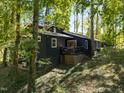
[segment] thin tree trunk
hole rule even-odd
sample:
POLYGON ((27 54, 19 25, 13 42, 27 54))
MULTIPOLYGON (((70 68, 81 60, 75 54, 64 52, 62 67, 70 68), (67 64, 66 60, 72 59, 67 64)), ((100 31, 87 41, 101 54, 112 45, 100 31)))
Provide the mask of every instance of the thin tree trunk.
MULTIPOLYGON (((45 13, 45 17, 49 14, 49 10, 47 2, 46 4, 46 8, 45 13)), ((45 25, 48 25, 48 23, 45 19, 45 25)))
POLYGON ((93 12, 94 14, 93 10, 94 6, 93 4, 93 0, 91 0, 91 35, 90 33, 91 37, 91 56, 95 55, 94 54, 94 47, 95 49, 94 44, 95 46, 94 41, 94 16, 93 12))
MULTIPOLYGON (((45 13, 45 17, 47 17, 49 13, 48 3, 46 3, 46 8, 45 13)), ((44 26, 47 31, 48 29, 49 21, 48 23, 46 19, 45 18, 44 26)))
MULTIPOLYGON (((13 7, 12 8, 10 20, 12 20, 9 22, 11 22, 13 29, 15 25, 15 17, 16 13, 15 8, 16 6, 14 4, 15 1, 12 1, 13 7)), ((9 50, 9 62, 13 63, 14 59, 14 55, 13 57, 14 53, 14 49, 12 49, 12 46, 9 50)))
POLYGON ((84 32, 83 33, 83 29, 84 25, 83 27, 83 22, 84 10, 82 8, 82 36, 84 32))
POLYGON ((78 33, 78 13, 76 8, 76 33, 78 33))
POLYGON ((14 51, 14 55, 13 64, 15 71, 16 73, 18 69, 18 53, 20 41, 20 8, 21 4, 20 6, 20 0, 17 0, 16 3, 16 37, 14 51))
POLYGON ((4 68, 5 67, 7 67, 7 48, 4 48, 3 61, 4 68))
MULTIPOLYGON (((97 10, 97 14, 96 23, 96 38, 98 38, 98 23, 99 17, 98 12, 97 10)), ((98 10, 98 5, 97 8, 98 10)))
POLYGON ((74 32, 76 32, 76 16, 75 18, 76 11, 74 9, 74 32))
POLYGON ((48 4, 46 4, 45 16, 47 16, 49 12, 48 4))
POLYGON ((11 20, 11 23, 14 23, 15 20, 15 23, 14 25, 16 26, 15 31, 16 36, 15 39, 15 44, 13 50, 12 48, 13 52, 12 60, 13 62, 13 67, 12 71, 13 75, 13 79, 11 79, 15 81, 12 81, 16 84, 13 85, 13 93, 15 93, 17 91, 16 88, 17 90, 16 85, 18 78, 18 53, 20 41, 20 9, 21 5, 19 4, 21 4, 21 0, 16 0, 16 6, 15 4, 16 12, 15 10, 16 19, 14 20, 11 20))
POLYGON ((123 31, 122 29, 123 33, 122 31, 123 35, 123 44, 124 42, 124 13, 123 16, 123 31))
POLYGON ((104 23, 103 28, 103 33, 107 32, 106 31, 106 27, 104 23))
MULTIPOLYGON (((123 38, 123 44, 124 42, 124 11, 123 11, 123 15, 122 22, 123 26, 122 31, 123 36, 122 34, 123 38)), ((123 2, 123 10, 124 10, 124 0, 123 0, 122 4, 123 2)))
POLYGON ((117 25, 116 20, 116 14, 114 17, 114 24, 115 22, 114 27, 114 39, 115 49, 116 47, 116 36, 117 38, 116 34, 117 30, 116 32, 117 28, 117 27, 116 23, 117 25))
POLYGON ((123 43, 124 41, 124 28, 123 30, 123 43))
POLYGON ((34 92, 33 93, 36 91, 35 86, 36 71, 36 67, 37 53, 38 44, 37 40, 38 32, 38 25, 39 11, 39 4, 40 0, 34 0, 33 16, 33 26, 32 30, 33 36, 34 44, 33 48, 31 52, 32 52, 31 60, 29 66, 29 77, 28 81, 29 79, 28 86, 28 93, 34 92))
POLYGON ((116 37, 117 31, 117 25, 115 23, 115 48, 117 43, 116 40, 116 39, 117 35, 116 37))

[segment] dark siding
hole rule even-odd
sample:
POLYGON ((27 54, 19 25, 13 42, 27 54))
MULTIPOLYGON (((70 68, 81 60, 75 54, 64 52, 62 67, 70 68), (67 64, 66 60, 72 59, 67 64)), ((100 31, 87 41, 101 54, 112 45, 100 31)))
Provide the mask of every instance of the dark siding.
MULTIPOLYGON (((46 47, 47 51, 46 54, 47 52, 47 57, 51 59, 52 63, 55 65, 59 64, 60 54, 60 49, 57 44, 57 48, 52 48, 51 45, 51 38, 52 38, 54 37, 52 36, 46 36, 46 47)), ((55 37, 53 38, 57 38, 57 43, 58 45, 58 41, 59 41, 57 37, 55 37)))
POLYGON ((39 47, 38 50, 38 55, 37 56, 38 60, 42 58, 46 58, 47 57, 46 50, 47 52, 46 47, 46 36, 45 35, 41 35, 41 42, 38 42, 39 47))
POLYGON ((82 38, 78 36, 77 36, 67 33, 62 32, 62 33, 70 36, 74 38, 73 39, 77 40, 77 46, 84 46, 84 41, 87 40, 88 40, 88 49, 84 49, 84 53, 89 56, 90 56, 91 52, 91 40, 86 38, 83 38, 82 36, 82 38))
POLYGON ((88 39, 89 43, 88 41, 89 47, 88 45, 87 55, 90 56, 91 56, 91 41, 92 40, 88 39))
POLYGON ((59 39, 58 37, 58 46, 59 48, 64 47, 65 47, 65 42, 66 38, 64 38, 60 37, 59 39))
POLYGON ((38 60, 42 58, 50 58, 50 60, 53 64, 54 65, 58 65, 60 62, 60 56, 61 52, 60 49, 61 47, 65 47, 65 40, 68 38, 62 37, 58 37, 46 35, 41 35, 42 39, 41 37, 41 42, 38 43, 39 46, 37 58, 38 58, 38 60), (57 48, 52 48, 51 45, 51 39, 53 38, 57 38, 57 48))

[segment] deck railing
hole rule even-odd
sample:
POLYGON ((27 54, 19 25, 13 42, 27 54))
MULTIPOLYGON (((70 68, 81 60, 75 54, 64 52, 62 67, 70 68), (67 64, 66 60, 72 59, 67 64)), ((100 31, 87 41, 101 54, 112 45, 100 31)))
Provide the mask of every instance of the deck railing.
POLYGON ((79 54, 84 53, 86 49, 82 46, 79 46, 75 47, 71 48, 73 47, 62 47, 61 50, 61 54, 79 54))

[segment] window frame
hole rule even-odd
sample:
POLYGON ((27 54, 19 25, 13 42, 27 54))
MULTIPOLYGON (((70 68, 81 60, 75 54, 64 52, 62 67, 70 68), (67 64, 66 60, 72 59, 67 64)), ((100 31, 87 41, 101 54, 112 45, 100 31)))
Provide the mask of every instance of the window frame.
POLYGON ((85 49, 89 49, 88 45, 89 46, 88 40, 86 40, 84 41, 85 49))
POLYGON ((77 47, 77 40, 73 39, 75 40, 67 40, 67 47, 77 47))
POLYGON ((58 45, 57 45, 57 38, 51 38, 51 48, 57 48, 58 45), (55 45, 52 44, 55 43, 55 45), (55 40, 55 41, 54 40, 55 40), (54 41, 54 42, 53 42, 54 41))
POLYGON ((39 34, 37 38, 38 42, 41 42, 41 36, 39 34))
POLYGON ((53 31, 55 34, 56 32, 56 28, 54 26, 53 31))

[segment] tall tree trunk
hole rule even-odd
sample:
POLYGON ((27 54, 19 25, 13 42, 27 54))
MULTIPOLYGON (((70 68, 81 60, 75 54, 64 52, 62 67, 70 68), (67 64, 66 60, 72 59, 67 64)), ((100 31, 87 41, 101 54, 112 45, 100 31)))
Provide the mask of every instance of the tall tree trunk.
MULTIPOLYGON (((16 14, 16 10, 15 12, 16 6, 14 5, 15 1, 10 2, 13 4, 12 10, 11 13, 10 22, 13 29, 15 26, 15 22, 16 18, 15 20, 16 14)), ((12 49, 12 46, 9 50, 9 62, 13 63, 14 59, 14 55, 13 57, 14 53, 14 49, 12 49)))
POLYGON ((16 2, 16 37, 15 41, 14 54, 13 64, 15 71, 16 73, 18 69, 18 53, 20 41, 20 5, 21 7, 20 2, 22 1, 18 0, 16 2))
POLYGON ((116 36, 117 38, 116 34, 117 30, 116 32, 117 28, 116 17, 116 15, 114 15, 114 45, 116 49, 116 36))
POLYGON ((37 43, 38 29, 38 25, 39 11, 39 4, 40 0, 34 0, 33 13, 33 26, 32 31, 33 35, 32 33, 34 42, 33 48, 31 52, 32 52, 31 60, 29 64, 29 76, 28 89, 28 93, 34 92, 33 93, 37 90, 35 90, 35 85, 36 71, 36 67, 37 55, 38 41, 37 43))
MULTIPOLYGON (((124 42, 124 11, 123 14, 122 22, 123 26, 122 27, 122 32, 123 36, 122 34, 123 38, 123 44, 124 42)), ((123 0, 122 4, 123 2, 123 9, 124 10, 124 5, 124 0, 123 0)))
POLYGON ((124 42, 124 13, 123 16, 123 29, 122 31, 123 35, 123 44, 124 42))
POLYGON ((91 56, 95 55, 94 54, 95 45, 94 42, 94 14, 93 10, 94 6, 93 4, 93 0, 91 0, 91 35, 90 33, 91 37, 91 56))
POLYGON ((7 65, 7 48, 4 48, 3 60, 3 64, 5 68, 7 65))
POLYGON ((46 5, 45 16, 47 16, 49 12, 48 4, 46 2, 46 5))
MULTIPOLYGON (((45 13, 45 17, 49 14, 49 10, 47 2, 46 3, 46 8, 45 13)), ((48 23, 45 18, 45 25, 48 25, 48 23)))
POLYGON ((107 30, 106 27, 106 24, 104 24, 103 27, 103 32, 104 34, 107 30))
MULTIPOLYGON (((7 30, 9 26, 9 23, 7 19, 8 19, 8 15, 6 13, 4 20, 3 18, 4 22, 4 29, 3 29, 6 34, 5 36, 4 34, 5 39, 4 37, 5 43, 7 40, 7 36, 8 38, 7 34, 7 30)), ((7 48, 5 46, 3 56, 3 64, 5 68, 7 65, 7 59, 6 61, 7 57, 7 48)))
MULTIPOLYGON (((48 3, 46 1, 46 5, 45 16, 46 18, 48 16, 49 12, 48 3)), ((49 21, 48 23, 45 17, 45 20, 44 24, 45 30, 48 30, 49 21)))
POLYGON ((83 21, 84 13, 84 9, 82 7, 82 36, 84 32, 83 29, 84 25, 83 27, 83 21))
POLYGON ((76 33, 78 33, 78 16, 77 7, 76 10, 76 33))
POLYGON ((76 12, 74 8, 74 32, 76 32, 76 12))
MULTIPOLYGON (((97 39, 98 37, 98 24, 99 20, 98 22, 99 18, 98 12, 97 10, 97 14, 96 18, 97 16, 96 21, 96 35, 95 35, 97 39)), ((98 10, 98 5, 97 8, 98 10)))
POLYGON ((124 25, 123 27, 123 43, 124 41, 124 25))
POLYGON ((13 86, 14 90, 13 88, 13 93, 15 93, 17 88, 16 89, 16 85, 18 78, 18 53, 20 41, 20 14, 21 0, 16 0, 15 11, 16 9, 15 14, 16 18, 13 20, 11 20, 11 23, 14 23, 14 21, 15 21, 15 23, 14 25, 16 26, 15 31, 16 36, 15 39, 15 44, 13 50, 12 48, 13 52, 12 60, 13 62, 13 69, 11 70, 13 75, 13 77, 12 81, 13 79, 15 84, 13 86))

